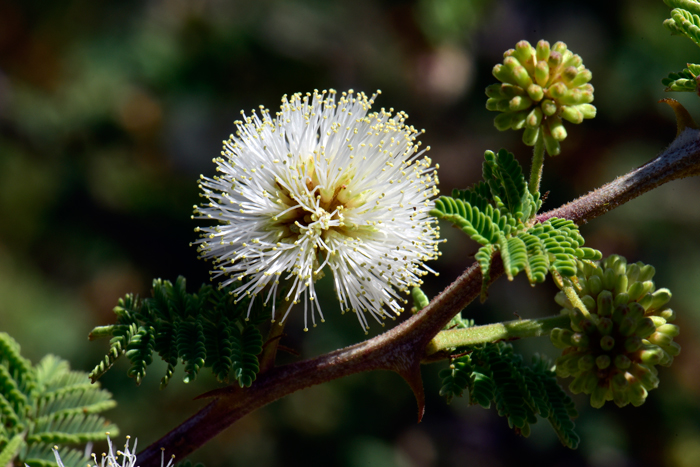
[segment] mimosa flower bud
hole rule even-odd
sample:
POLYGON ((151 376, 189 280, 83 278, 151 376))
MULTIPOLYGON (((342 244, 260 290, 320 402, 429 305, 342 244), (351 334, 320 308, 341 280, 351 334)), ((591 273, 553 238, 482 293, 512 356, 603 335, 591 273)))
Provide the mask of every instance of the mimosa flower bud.
POLYGON ((493 84, 486 88, 488 110, 502 112, 493 122, 499 131, 522 129, 526 125, 522 141, 529 146, 535 146, 540 127, 542 129, 546 152, 552 156, 560 154, 561 149, 560 144, 568 135, 562 123, 562 119, 574 124, 580 123, 585 119, 595 118, 596 108, 590 104, 594 99, 593 88, 589 83, 592 77, 591 72, 583 65, 581 57, 572 53, 563 42, 557 42, 552 48, 547 41, 542 40, 534 47, 527 41, 519 41, 514 48, 505 52, 503 63, 495 66, 492 73, 502 84, 493 84), (526 115, 524 125, 522 112, 531 109, 526 115))
POLYGON ((612 401, 620 407, 627 404, 642 405, 649 391, 659 386, 656 365, 669 366, 680 351, 680 346, 673 340, 679 333, 679 327, 667 322, 675 319, 675 312, 666 306, 671 298, 670 290, 664 288, 656 290, 653 280, 654 268, 642 263, 630 264, 621 256, 613 255, 597 263, 578 263, 576 282, 580 302, 586 307, 588 314, 575 307, 563 292, 556 293, 555 301, 569 313, 571 325, 568 329, 555 328, 550 335, 553 344, 562 350, 562 354, 556 361, 556 371, 559 377, 574 377, 569 387, 572 392, 589 394, 591 406, 599 408, 607 401, 612 401))

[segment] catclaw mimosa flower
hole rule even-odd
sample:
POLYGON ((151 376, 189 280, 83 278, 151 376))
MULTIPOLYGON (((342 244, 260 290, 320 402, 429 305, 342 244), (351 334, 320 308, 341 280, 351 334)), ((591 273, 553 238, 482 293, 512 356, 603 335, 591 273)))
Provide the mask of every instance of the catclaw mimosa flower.
POLYGON ((272 302, 272 319, 285 319, 294 304, 303 302, 305 331, 310 317, 315 327, 317 315, 324 320, 314 284, 328 269, 332 273, 336 291, 342 310, 355 312, 363 328, 367 329, 367 313, 378 321, 400 313, 406 300, 399 294, 421 283, 421 276, 433 271, 423 263, 438 257, 439 231, 435 219, 429 215, 433 197, 438 194, 436 170, 416 139, 421 132, 406 124, 407 114, 384 109, 369 113, 377 93, 368 99, 365 93, 330 91, 283 96, 281 109, 274 117, 264 108, 236 122, 237 130, 224 144, 222 155, 214 160, 219 174, 211 178, 202 176, 200 186, 208 202, 195 208, 195 218, 216 220, 219 224, 194 229, 202 233, 198 249, 202 258, 214 260, 214 276, 225 276, 222 287, 240 281, 233 291, 239 300, 246 296, 272 302), (286 303, 281 313, 276 312, 275 297, 279 292, 286 303))

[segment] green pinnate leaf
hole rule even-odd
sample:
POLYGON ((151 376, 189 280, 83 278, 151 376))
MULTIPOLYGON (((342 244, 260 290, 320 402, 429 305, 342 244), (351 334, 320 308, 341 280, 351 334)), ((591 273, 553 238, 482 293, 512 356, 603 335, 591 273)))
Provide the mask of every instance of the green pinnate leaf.
POLYGON ((477 404, 485 408, 496 407, 499 415, 506 417, 510 426, 525 437, 529 434, 531 425, 537 422, 539 417, 549 421, 563 445, 575 450, 579 441, 572 419, 577 416, 573 402, 557 383, 555 375, 550 368, 552 364, 542 357, 535 357, 531 366, 525 365, 521 357, 514 353, 511 345, 503 342, 456 350, 470 352, 452 360, 449 367, 441 371, 442 385, 439 393, 449 402, 455 397, 460 397, 466 392, 472 404, 477 404))
POLYGON ((247 326, 241 334, 239 349, 234 350, 233 367, 234 378, 238 381, 241 387, 247 387, 251 386, 256 377, 259 367, 259 363, 256 356, 262 352, 262 336, 257 328, 253 326, 247 326))
POLYGON ((451 361, 449 368, 444 369, 438 374, 442 380, 442 385, 439 394, 445 398, 448 404, 452 401, 454 397, 462 397, 465 391, 467 392, 467 397, 469 397, 469 391, 472 384, 472 376, 473 370, 469 355, 465 355, 451 361))
POLYGON ((203 367, 210 367, 218 381, 227 381, 231 373, 241 385, 252 384, 259 369, 258 356, 262 351, 260 332, 251 330, 270 317, 265 307, 251 308, 248 298, 236 301, 227 289, 219 290, 204 284, 197 293, 187 293, 184 277, 173 282, 159 279, 154 280, 152 296, 142 299, 130 295, 121 300, 115 310, 118 320, 115 325, 98 327, 91 334, 92 338, 111 337, 109 354, 90 374, 94 381, 107 371, 120 356, 126 354, 131 363, 128 375, 140 382, 146 373, 146 367, 152 363, 153 354, 157 353, 167 364, 166 372, 161 381, 161 388, 167 386, 179 361, 184 363, 186 382, 193 381, 203 367), (234 348, 239 349, 238 359, 233 357, 234 348), (241 341, 243 329, 247 342, 241 341), (250 320, 246 320, 250 308, 251 312, 250 320))
MULTIPOLYGON (((34 366, 27 360, 21 357, 19 345, 8 334, 0 333, 0 439, 0 458, 6 466, 13 457, 13 465, 56 467, 56 461, 51 450, 55 444, 83 445, 88 442, 106 440, 105 430, 118 433, 117 427, 98 414, 113 407, 117 405, 109 392, 101 389, 99 384, 90 384, 87 373, 71 370, 68 362, 52 355, 45 356, 38 365, 34 366)), ((64 463, 65 467, 77 467, 86 463, 82 449, 78 451, 62 445, 58 450, 65 454, 64 463)), ((127 319, 129 313, 121 313, 127 319)))

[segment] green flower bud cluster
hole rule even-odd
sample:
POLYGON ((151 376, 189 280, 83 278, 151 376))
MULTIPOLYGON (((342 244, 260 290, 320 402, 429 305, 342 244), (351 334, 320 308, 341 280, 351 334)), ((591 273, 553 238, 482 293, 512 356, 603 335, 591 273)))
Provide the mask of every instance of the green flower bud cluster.
POLYGON ((534 146, 541 132, 547 153, 551 156, 560 154, 560 143, 568 136, 562 120, 576 124, 596 116, 596 108, 590 104, 593 100, 593 86, 589 84, 592 74, 583 64, 580 56, 572 53, 563 42, 557 42, 551 48, 549 42, 542 40, 537 43, 536 48, 526 41, 517 42, 515 49, 505 51, 503 64, 496 65, 493 69, 493 75, 501 82, 486 87, 487 102, 485 107, 489 110, 502 112, 494 120, 497 130, 504 131, 510 128, 516 130, 524 128, 523 141, 526 145, 534 146))
POLYGON ((591 396, 590 404, 598 409, 610 400, 620 407, 630 404, 638 406, 645 402, 648 391, 657 387, 659 382, 656 365, 669 366, 680 351, 680 345, 672 340, 679 334, 679 327, 669 323, 675 319, 675 312, 666 306, 672 296, 668 289, 656 289, 652 279, 655 272, 653 267, 642 263, 628 264, 622 256, 613 255, 598 263, 579 264, 577 280, 577 293, 588 314, 573 306, 564 292, 559 292, 554 300, 571 316, 571 329, 555 328, 550 335, 552 343, 564 351, 556 361, 556 372, 559 377, 575 377, 568 388, 575 394, 582 392, 591 396))

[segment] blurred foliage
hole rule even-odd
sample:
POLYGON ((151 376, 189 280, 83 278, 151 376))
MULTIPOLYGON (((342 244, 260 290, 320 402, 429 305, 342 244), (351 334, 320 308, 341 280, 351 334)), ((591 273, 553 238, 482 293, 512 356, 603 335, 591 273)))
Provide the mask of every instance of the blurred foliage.
MULTIPOLYGON (((661 24, 670 11, 660 0, 610 2, 399 0, 266 0, 258 2, 213 0, 87 1, 0 0, 0 329, 12 335, 34 362, 50 351, 70 360, 72 367, 88 371, 104 349, 85 340, 90 328, 112 320, 111 310, 126 292, 147 296, 153 276, 173 280, 182 273, 195 286, 208 280, 208 266, 196 259, 191 206, 198 203, 196 179, 201 172, 208 173, 240 110, 265 105, 274 110, 282 94, 328 88, 384 91, 376 105, 408 111, 412 125, 428 130, 424 139, 440 169, 443 194, 477 181, 484 149, 504 146, 524 163, 531 155, 516 135, 498 133, 484 104, 483 89, 492 82, 491 69, 516 41, 563 40, 584 58, 596 90, 597 119, 570 130, 564 159, 547 160, 541 191, 551 191, 542 209, 550 209, 647 161, 670 142, 676 130, 672 113, 655 102, 664 96, 661 78, 695 60, 698 48, 688 40, 670 36, 661 24)), ((297 393, 241 420, 191 457, 208 465, 414 465, 510 465, 533 455, 544 465, 594 465, 693 466, 700 455, 700 346, 693 342, 700 324, 698 275, 700 212, 688 199, 698 199, 699 180, 688 179, 665 186, 581 228, 590 247, 656 265, 658 279, 674 291, 683 352, 662 377, 668 380, 643 407, 634 410, 604 409, 594 412, 576 397, 582 442, 575 453, 562 448, 552 433, 535 425, 528 441, 515 436, 494 413, 468 408, 458 400, 448 407, 438 396, 437 366, 426 366, 427 413, 422 424, 415 425, 415 402, 400 378, 386 372, 357 375, 297 393)), ((147 378, 138 390, 125 375, 126 363, 102 379, 120 405, 107 416, 146 447, 201 406, 193 397, 217 385, 206 373, 193 383, 173 385, 159 393, 157 378, 147 378)), ((480 324, 514 316, 535 317, 557 312, 550 302, 555 291, 544 285, 531 289, 524 278, 494 284, 487 304, 469 306, 464 315, 480 324), (515 295, 528 297, 527 305, 515 305, 515 295)), ((363 339, 352 318, 338 315, 302 338, 301 324, 292 320, 282 344, 307 358, 363 339)), ((436 294, 469 263, 479 246, 462 241, 457 230, 445 228, 445 253, 434 267, 442 273, 423 287, 429 297, 436 294)), ((700 113, 698 98, 687 93, 678 97, 696 118, 700 113)), ((518 352, 546 351, 547 342, 516 342, 518 352)), ((332 306, 332 290, 320 297, 332 306)), ((284 362, 299 359, 291 354, 280 356, 284 362)))

